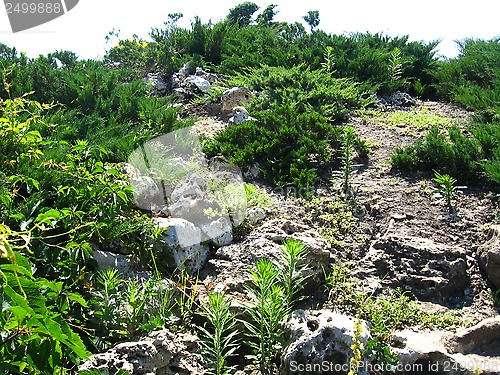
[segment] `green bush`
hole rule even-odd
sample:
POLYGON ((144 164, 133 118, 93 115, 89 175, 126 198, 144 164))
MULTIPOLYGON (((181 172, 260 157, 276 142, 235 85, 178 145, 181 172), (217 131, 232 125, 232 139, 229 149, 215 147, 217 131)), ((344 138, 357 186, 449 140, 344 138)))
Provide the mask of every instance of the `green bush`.
POLYGON ((500 183, 499 167, 500 163, 500 132, 497 125, 490 125, 484 126, 478 125, 471 128, 469 135, 462 131, 456 126, 449 129, 448 134, 441 133, 437 128, 432 128, 428 135, 422 140, 417 141, 414 145, 404 148, 398 148, 391 158, 393 166, 410 170, 420 168, 428 170, 437 169, 445 172, 463 181, 473 184, 483 180, 479 177, 485 176, 495 183, 500 183))
POLYGON ((439 64, 439 69, 433 73, 439 81, 437 87, 438 93, 443 97, 461 104, 482 114, 487 121, 499 120, 500 112, 498 98, 500 94, 500 37, 489 40, 468 39, 458 42, 459 54, 456 58, 439 64))
POLYGON ((370 95, 374 93, 366 86, 360 85, 349 79, 333 78, 320 70, 313 70, 301 64, 290 68, 265 66, 247 71, 237 75, 226 82, 227 86, 244 86, 263 94, 254 104, 254 108, 259 111, 273 106, 292 105, 300 112, 308 112, 315 111, 333 122, 345 119, 349 110, 365 106, 371 103, 370 95))
POLYGON ((204 147, 209 156, 222 155, 229 157, 230 161, 239 165, 249 165, 257 161, 266 179, 278 186, 294 185, 300 188, 309 188, 317 178, 317 168, 312 160, 313 154, 317 162, 329 162, 335 149, 339 149, 339 141, 342 130, 329 124, 324 117, 316 112, 302 113, 290 105, 283 105, 256 115, 260 120, 256 121, 249 121, 233 127, 228 128, 218 135, 204 147))

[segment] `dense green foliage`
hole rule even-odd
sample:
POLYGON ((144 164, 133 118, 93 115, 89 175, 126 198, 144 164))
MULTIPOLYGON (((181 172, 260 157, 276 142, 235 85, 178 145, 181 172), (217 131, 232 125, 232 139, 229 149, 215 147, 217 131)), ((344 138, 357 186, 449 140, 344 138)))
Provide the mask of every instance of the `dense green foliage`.
POLYGON ((398 149, 392 157, 392 161, 395 166, 408 169, 422 168, 429 169, 437 169, 449 174, 463 181, 476 182, 480 176, 482 181, 489 180, 500 184, 500 100, 500 43, 499 38, 487 41, 468 39, 459 44, 461 51, 458 57, 447 62, 441 62, 435 74, 440 80, 439 92, 447 99, 465 106, 476 112, 476 118, 473 124, 466 129, 451 127, 446 135, 437 128, 433 128, 426 137, 408 148, 398 149))
MULTIPOLYGON (((302 18, 309 24, 274 22, 275 5, 262 10, 250 1, 234 7, 223 21, 204 24, 197 16, 187 30, 176 25, 182 14, 170 14, 163 28, 150 30, 151 42, 135 38, 117 41, 101 61, 81 60, 71 51, 58 51, 32 59, 0 43, 0 303, 0 373, 43 374, 75 372, 80 360, 125 338, 175 322, 187 328, 196 306, 196 283, 183 271, 175 280, 175 292, 160 288, 160 274, 144 285, 134 280, 125 280, 115 271, 96 272, 92 254, 95 248, 116 241, 147 263, 155 260, 150 239, 160 234, 152 227, 150 218, 132 207, 132 191, 123 172, 123 165, 133 150, 152 138, 192 124, 194 119, 185 119, 173 96, 154 97, 145 76, 152 71, 169 77, 187 62, 223 76, 209 97, 216 98, 225 87, 245 86, 257 93, 248 107, 254 120, 228 127, 204 145, 208 156, 223 155, 241 166, 257 163, 268 181, 277 186, 291 186, 310 192, 324 171, 342 171, 345 196, 350 195, 350 175, 355 156, 367 158, 371 149, 352 129, 343 126, 352 111, 372 105, 378 96, 401 90, 423 98, 439 97, 474 110, 478 117, 467 129, 434 127, 412 146, 398 149, 392 157, 394 167, 434 170, 462 181, 500 183, 500 40, 487 41, 468 39, 460 42, 460 56, 445 62, 435 58, 436 43, 410 42, 407 36, 397 37, 366 33, 331 36, 319 29, 320 14, 312 10, 302 18)), ((288 269, 265 260, 256 264, 248 291, 252 304, 248 311, 253 320, 247 323, 251 345, 264 372, 273 367, 284 337, 280 322, 290 310, 303 281, 297 259, 303 256, 303 246, 297 243, 284 254, 288 269)), ((222 373, 233 353, 234 318, 229 315, 229 301, 215 293, 206 308, 205 346, 215 373, 222 373)), ((352 214, 341 216, 335 201, 333 213, 319 217, 335 240, 354 223, 352 214)), ((266 209, 268 203, 257 189, 246 187, 252 205, 266 209)), ((377 310, 369 310, 372 322, 377 327, 377 310)), ((428 129, 431 118, 425 118, 421 129, 428 129)))

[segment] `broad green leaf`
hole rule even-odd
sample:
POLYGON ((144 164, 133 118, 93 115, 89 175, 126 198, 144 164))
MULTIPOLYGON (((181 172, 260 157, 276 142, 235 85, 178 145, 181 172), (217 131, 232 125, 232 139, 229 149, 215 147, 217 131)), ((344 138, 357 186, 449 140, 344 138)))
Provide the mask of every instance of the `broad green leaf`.
POLYGON ((28 301, 22 296, 13 290, 10 286, 11 285, 7 285, 5 286, 4 287, 4 294, 10 298, 14 303, 23 308, 26 312, 32 316, 35 316, 36 314, 35 312, 28 303, 28 301))
POLYGON ((45 212, 38 215, 35 221, 37 223, 47 223, 53 226, 54 226, 61 217, 62 216, 60 211, 55 209, 49 209, 49 210, 45 212))
POLYGON ((88 308, 88 306, 87 302, 80 294, 76 293, 68 293, 67 295, 70 300, 78 303, 83 307, 88 308))

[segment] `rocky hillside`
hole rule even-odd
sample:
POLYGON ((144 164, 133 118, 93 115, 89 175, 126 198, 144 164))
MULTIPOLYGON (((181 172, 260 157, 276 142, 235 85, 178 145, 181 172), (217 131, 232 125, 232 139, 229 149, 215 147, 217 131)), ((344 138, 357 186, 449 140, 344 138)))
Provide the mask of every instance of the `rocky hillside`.
MULTIPOLYGON (((358 342, 371 350, 364 351, 359 363, 358 373, 378 373, 392 369, 398 373, 479 373, 494 374, 499 363, 500 323, 494 290, 499 286, 496 271, 500 246, 497 199, 491 189, 474 186, 456 186, 452 198, 453 212, 449 210, 442 190, 431 172, 399 171, 392 166, 390 158, 396 149, 413 144, 435 125, 445 130, 455 125, 466 129, 475 114, 456 106, 442 102, 416 100, 406 95, 404 103, 392 98, 351 115, 345 124, 354 128, 358 136, 367 141, 371 151, 369 159, 358 159, 355 154, 349 174, 351 193, 345 196, 341 177, 321 169, 323 183, 308 196, 301 196, 296 189, 274 187, 266 182, 257 165, 245 170, 236 184, 251 184, 258 189, 259 203, 248 203, 245 220, 239 225, 221 224, 220 218, 206 225, 222 230, 211 237, 212 245, 204 248, 199 233, 208 233, 206 226, 180 219, 161 219, 169 222, 167 236, 174 229, 168 249, 177 248, 172 256, 178 265, 188 265, 197 276, 190 288, 196 292, 194 304, 204 304, 212 292, 223 292, 231 302, 231 310, 239 319, 250 320, 248 286, 252 284, 252 270, 258 260, 264 258, 280 262, 284 240, 295 239, 308 248, 302 262, 307 265, 307 278, 294 309, 285 322, 289 337, 274 371, 284 374, 303 373, 332 373, 339 369, 349 369, 358 342), (182 239, 197 241, 182 246, 182 239)), ((187 373, 196 373, 208 365, 192 353, 199 352, 192 336, 163 330, 161 335, 171 335, 175 339, 159 340, 157 331, 137 341, 120 344, 105 353, 94 356, 82 368, 126 368, 135 373, 174 373, 178 367, 187 373)), ((223 95, 222 102, 199 105, 185 104, 186 115, 199 117, 190 132, 208 143, 225 129, 253 119, 246 117, 238 119, 249 91, 234 88, 223 95), (223 110, 227 100, 238 110, 228 114, 223 110)), ((173 205, 197 206, 196 199, 207 200, 206 196, 193 196, 190 191, 201 188, 202 183, 185 178, 175 186, 186 201, 174 201, 173 205)), ((242 374, 258 372, 258 368, 240 357, 228 361, 242 374)), ((152 198, 150 188, 143 197, 137 197, 138 202, 152 198)), ((187 213, 176 214, 170 206, 167 210, 177 217, 186 217, 187 213)), ((191 324, 205 324, 198 315, 191 324)), ((245 340, 243 325, 238 339, 245 340)), ((243 355, 245 346, 238 346, 237 351, 243 355)), ((119 255, 115 263, 123 262, 119 255)))
POLYGON ((247 2, 230 9, 225 21, 204 23, 197 17, 189 30, 178 27, 179 14, 169 14, 164 28, 151 30, 149 42, 138 38, 118 41, 101 60, 81 60, 71 51, 59 51, 33 59, 0 43, 0 300, 0 373, 17 374, 338 374, 500 374, 499 264, 500 242, 499 186, 500 182, 499 40, 461 40, 459 57, 445 61, 434 55, 438 42, 410 42, 408 38, 366 33, 332 36, 318 29, 319 13, 312 11, 302 18, 310 25, 274 21, 275 5, 259 11, 257 4, 247 2))

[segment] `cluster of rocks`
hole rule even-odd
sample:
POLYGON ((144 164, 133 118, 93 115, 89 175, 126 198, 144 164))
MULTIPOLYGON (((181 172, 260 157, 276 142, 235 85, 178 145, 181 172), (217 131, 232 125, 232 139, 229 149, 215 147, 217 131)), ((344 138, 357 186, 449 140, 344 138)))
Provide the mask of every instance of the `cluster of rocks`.
POLYGON ((169 91, 169 85, 166 76, 162 73, 157 72, 155 73, 152 72, 147 74, 146 80, 149 85, 151 89, 151 95, 156 96, 162 97, 166 95, 169 91))
POLYGON ((204 71, 201 67, 196 67, 195 74, 189 74, 190 70, 190 64, 188 61, 180 70, 172 75, 171 83, 172 91, 178 95, 181 100, 193 97, 200 94, 206 93, 211 89, 211 84, 219 80, 218 75, 204 71))
MULTIPOLYGON (((355 368, 350 360, 353 356, 353 344, 361 345, 366 348, 371 338, 370 327, 366 322, 349 316, 323 309, 321 310, 297 310, 291 313, 284 323, 289 330, 290 345, 282 352, 280 375, 315 373, 313 374, 347 373, 350 369, 359 374, 382 373, 387 372, 399 374, 417 373, 430 374, 472 375, 479 373, 490 375, 500 374, 500 318, 489 318, 472 327, 454 333, 441 331, 423 331, 417 332, 409 330, 400 331, 393 334, 390 339, 393 346, 389 349, 398 355, 398 364, 378 363, 374 355, 366 354, 355 368)), ((202 374, 206 366, 200 354, 201 349, 197 336, 184 333, 173 333, 166 329, 151 333, 133 342, 120 343, 108 351, 94 355, 86 362, 80 366, 79 370, 106 370, 112 375, 123 369, 133 374, 202 374)))
POLYGON ((399 91, 397 91, 387 96, 377 96, 377 103, 376 105, 378 108, 383 110, 389 108, 404 108, 416 105, 417 100, 407 93, 399 91))
MULTIPOLYGON (((200 95, 206 94, 210 90, 213 83, 219 81, 219 75, 207 72, 200 67, 196 67, 195 74, 190 74, 190 64, 188 61, 179 71, 174 73, 169 81, 163 73, 148 73, 146 79, 151 89, 151 94, 155 96, 164 96, 171 92, 175 93, 181 101, 200 95)), ((240 124, 246 121, 255 120, 242 105, 248 104, 255 94, 245 87, 233 87, 224 91, 221 96, 221 101, 218 112, 230 123, 240 124)))
POLYGON ((206 265, 200 272, 199 278, 205 285, 209 285, 216 290, 226 290, 230 293, 245 293, 245 287, 250 281, 249 269, 253 268, 257 260, 266 258, 278 263, 282 258, 282 242, 288 239, 296 239, 308 247, 304 263, 308 265, 307 273, 308 277, 306 288, 312 290, 318 287, 323 280, 324 270, 329 264, 331 260, 330 244, 322 238, 317 231, 307 226, 288 219, 278 218, 269 220, 253 231, 242 241, 221 247, 211 256, 206 265))
POLYGON ((100 373, 101 371, 107 374, 117 374, 120 370, 136 375, 145 375, 160 374, 164 375, 185 374, 204 374, 205 363, 199 353, 198 336, 182 333, 173 333, 166 329, 155 331, 137 341, 120 343, 108 351, 94 355, 87 361, 79 367, 79 371, 92 371, 100 373))

